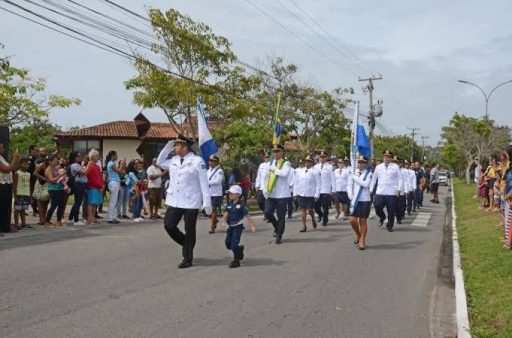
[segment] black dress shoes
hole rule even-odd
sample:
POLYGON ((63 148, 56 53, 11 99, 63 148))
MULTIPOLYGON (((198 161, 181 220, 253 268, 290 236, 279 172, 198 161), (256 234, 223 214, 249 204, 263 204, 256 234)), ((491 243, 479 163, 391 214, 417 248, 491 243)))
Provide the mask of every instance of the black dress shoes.
POLYGON ((280 245, 278 244, 282 244, 282 239, 278 237, 278 238, 275 239, 275 244, 280 245))
POLYGON ((192 262, 187 260, 183 260, 178 266, 178 268, 182 269, 191 267, 192 266, 192 262))
POLYGON ((235 268, 240 267, 240 263, 239 260, 236 259, 234 260, 229 264, 229 268, 235 268))

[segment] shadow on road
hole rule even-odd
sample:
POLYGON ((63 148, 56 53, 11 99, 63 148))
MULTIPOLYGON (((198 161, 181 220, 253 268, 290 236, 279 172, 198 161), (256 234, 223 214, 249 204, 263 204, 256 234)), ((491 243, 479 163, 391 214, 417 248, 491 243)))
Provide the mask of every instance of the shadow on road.
POLYGON ((292 238, 286 239, 282 242, 287 243, 322 243, 333 242, 337 241, 340 237, 343 237, 343 235, 331 235, 333 236, 322 238, 309 238, 311 237, 305 238, 292 238))
POLYGON ((389 249, 410 249, 415 247, 425 242, 426 241, 409 241, 407 242, 391 244, 387 244, 367 245, 366 249, 369 250, 380 249, 384 250, 389 249))
MULTIPOLYGON (((232 257, 226 257, 224 258, 194 258, 194 266, 227 266, 232 259, 232 257)), ((276 265, 282 265, 288 262, 287 261, 283 261, 270 259, 266 258, 254 258, 248 257, 242 261, 242 266, 253 266, 276 265)))

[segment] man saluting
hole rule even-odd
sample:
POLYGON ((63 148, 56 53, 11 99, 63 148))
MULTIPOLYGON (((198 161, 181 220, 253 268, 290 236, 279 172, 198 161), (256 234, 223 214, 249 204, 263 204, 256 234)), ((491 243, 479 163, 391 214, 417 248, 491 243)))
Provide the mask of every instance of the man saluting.
POLYGON ((182 246, 183 261, 178 266, 178 268, 187 268, 192 266, 193 252, 196 240, 196 227, 198 212, 202 206, 205 210, 206 214, 210 215, 212 210, 211 203, 206 166, 202 158, 196 155, 191 151, 191 147, 194 142, 183 135, 179 134, 177 139, 168 143, 162 150, 157 159, 157 165, 169 172, 169 186, 166 193, 166 199, 165 204, 168 206, 164 220, 165 229, 171 238, 176 242, 182 246), (182 217, 184 217, 185 229, 185 233, 181 232, 178 225, 182 217), (167 159, 174 148, 176 154, 171 159, 167 159))

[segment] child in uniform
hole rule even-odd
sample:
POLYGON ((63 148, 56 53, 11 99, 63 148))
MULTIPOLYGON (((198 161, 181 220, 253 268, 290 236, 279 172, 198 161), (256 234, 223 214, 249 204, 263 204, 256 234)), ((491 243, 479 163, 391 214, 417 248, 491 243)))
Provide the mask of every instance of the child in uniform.
POLYGON ((256 226, 254 221, 249 214, 249 210, 241 200, 242 188, 238 185, 232 185, 229 190, 229 198, 222 221, 222 225, 225 227, 229 226, 226 236, 225 242, 227 249, 232 250, 234 254, 234 260, 229 265, 230 268, 236 268, 240 266, 240 262, 244 257, 244 246, 239 244, 244 227, 241 221, 246 217, 251 227, 252 232, 256 232, 256 226))

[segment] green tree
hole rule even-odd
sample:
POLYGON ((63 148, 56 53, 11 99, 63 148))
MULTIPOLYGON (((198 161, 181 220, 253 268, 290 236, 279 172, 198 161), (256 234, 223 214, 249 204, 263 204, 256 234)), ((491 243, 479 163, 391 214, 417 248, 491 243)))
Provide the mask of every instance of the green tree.
POLYGON ((508 144, 510 143, 511 135, 509 127, 496 125, 494 121, 486 118, 479 119, 455 113, 448 126, 443 126, 441 137, 442 157, 445 161, 449 161, 453 164, 454 168, 464 168, 466 183, 470 184, 470 171, 475 159, 481 160, 494 154, 496 154, 508 144))
POLYGON ((35 78, 30 75, 28 70, 19 68, 12 66, 8 57, 0 58, 0 124, 12 126, 30 122, 35 119, 47 118, 51 110, 55 108, 66 108, 71 106, 80 104, 80 100, 73 98, 66 98, 61 96, 53 95, 46 96, 45 91, 46 87, 45 80, 40 78, 35 78))
POLYGON ((219 106, 211 102, 223 99, 222 92, 222 84, 230 72, 229 66, 236 58, 230 47, 230 42, 224 37, 214 34, 209 26, 203 23, 193 21, 189 16, 184 15, 173 9, 169 9, 164 13, 157 9, 151 9, 150 14, 151 24, 159 42, 152 45, 152 51, 161 59, 166 66, 166 71, 156 67, 140 56, 134 65, 138 73, 135 77, 125 82, 126 88, 134 91, 134 102, 145 108, 161 108, 176 132, 185 132, 181 124, 188 121, 187 128, 195 135, 196 128, 193 117, 196 113, 196 100, 198 95, 202 95, 204 100, 210 107, 209 112, 214 116, 216 111, 211 108, 219 106), (205 86, 206 81, 213 86, 205 86))
MULTIPOLYGON (((374 140, 374 157, 379 158, 385 150, 389 150, 394 153, 394 155, 402 159, 410 160, 411 156, 411 147, 412 139, 404 134, 399 136, 376 136, 374 140)), ((414 149, 414 153, 415 155, 413 160, 416 161, 421 158, 421 146, 420 148, 415 141, 412 146, 414 149)))
POLYGON ((57 132, 61 130, 61 127, 55 124, 50 123, 47 118, 35 118, 22 126, 16 126, 11 129, 11 137, 10 148, 11 154, 18 150, 22 155, 28 153, 28 147, 33 144, 39 147, 44 147, 47 149, 52 149, 56 146, 52 136, 57 132))

